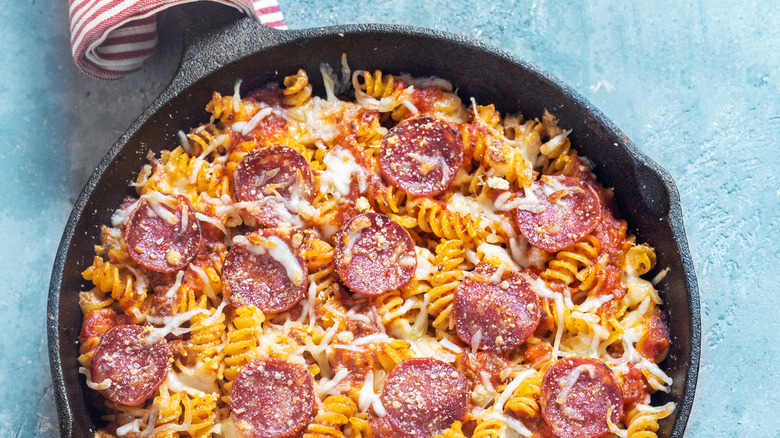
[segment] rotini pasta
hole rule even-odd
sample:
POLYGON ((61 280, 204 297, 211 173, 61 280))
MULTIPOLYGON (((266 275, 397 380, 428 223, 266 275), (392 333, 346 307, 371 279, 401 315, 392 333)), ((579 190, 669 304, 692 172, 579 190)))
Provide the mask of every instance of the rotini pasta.
POLYGON ((227 332, 227 340, 222 351, 224 355, 224 372, 226 389, 229 390, 230 384, 235 378, 240 368, 257 356, 257 349, 259 342, 259 336, 262 332, 262 325, 265 319, 264 315, 254 306, 250 305, 237 308, 232 322, 232 329, 227 332))
POLYGON ((303 437, 306 438, 339 438, 344 436, 343 428, 356 413, 357 407, 353 401, 348 397, 341 395, 330 395, 322 402, 322 406, 312 422, 307 426, 307 430, 303 437))
POLYGON ((668 389, 672 382, 659 366, 670 343, 660 294, 644 276, 656 268, 656 252, 627 233, 627 224, 615 217, 610 191, 599 185, 558 121, 548 112, 540 120, 500 112, 493 104, 465 106, 447 80, 349 69, 344 59, 341 76, 322 66, 327 96, 315 96, 306 70, 241 95, 240 80, 230 97, 215 92, 206 107, 212 119, 179 136, 181 143, 150 158, 133 183, 138 197, 126 199, 103 230, 93 263, 82 272, 87 283, 79 299, 84 316, 79 361, 88 386, 107 398, 104 436, 251 437, 274 433, 305 438, 395 436, 452 438, 522 436, 577 436, 571 417, 593 437, 609 433, 638 438, 654 438, 660 420, 672 414, 674 405, 651 406, 650 393, 668 389), (599 396, 600 405, 582 398, 583 387, 599 396))

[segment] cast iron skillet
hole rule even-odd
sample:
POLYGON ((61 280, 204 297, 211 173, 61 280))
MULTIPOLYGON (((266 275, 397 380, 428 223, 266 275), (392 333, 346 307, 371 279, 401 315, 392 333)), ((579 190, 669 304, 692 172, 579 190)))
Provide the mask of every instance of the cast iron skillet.
POLYGON ((185 43, 180 68, 166 89, 109 150, 82 191, 68 220, 53 268, 48 307, 48 332, 50 363, 56 390, 62 436, 92 437, 100 417, 85 399, 85 380, 78 373, 78 336, 82 319, 77 293, 86 287, 79 273, 92 263, 93 245, 99 242, 100 226, 109 222, 111 215, 127 194, 133 194, 127 184, 135 178, 149 150, 156 152, 178 145, 176 133, 208 120, 204 107, 214 90, 230 95, 236 78, 244 79, 242 91, 270 80, 279 80, 303 67, 310 75, 318 95, 325 94, 318 73, 320 62, 328 62, 337 70, 342 52, 347 54, 350 67, 424 76, 436 75, 451 80, 462 98, 474 97, 479 103, 494 103, 501 112, 520 112, 531 117, 540 117, 546 109, 558 117, 561 126, 573 130, 570 138, 577 149, 595 163, 595 172, 602 185, 615 188, 618 208, 640 240, 650 243, 658 251, 658 269, 669 268, 668 274, 659 284, 671 332, 671 349, 662 366, 675 381, 669 394, 655 393, 655 403, 677 402, 677 411, 661 422, 659 436, 682 438, 693 400, 699 362, 700 336, 699 301, 694 269, 686 241, 678 192, 669 174, 637 150, 636 146, 612 123, 573 90, 545 72, 506 53, 465 38, 426 29, 391 25, 354 25, 291 31, 275 31, 239 16, 228 8, 200 5, 181 9, 185 43))

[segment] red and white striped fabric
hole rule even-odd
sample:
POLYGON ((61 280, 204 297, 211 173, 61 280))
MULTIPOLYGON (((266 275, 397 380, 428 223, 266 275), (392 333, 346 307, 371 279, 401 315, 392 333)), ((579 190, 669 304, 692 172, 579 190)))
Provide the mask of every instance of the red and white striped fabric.
MULTIPOLYGON (((143 61, 154 53, 157 45, 159 18, 158 13, 170 7, 199 0, 71 0, 69 9, 72 52, 76 64, 84 73, 95 78, 105 80, 116 80, 141 69, 143 61)), ((267 26, 279 29, 288 29, 276 0, 210 0, 234 7, 267 26)))

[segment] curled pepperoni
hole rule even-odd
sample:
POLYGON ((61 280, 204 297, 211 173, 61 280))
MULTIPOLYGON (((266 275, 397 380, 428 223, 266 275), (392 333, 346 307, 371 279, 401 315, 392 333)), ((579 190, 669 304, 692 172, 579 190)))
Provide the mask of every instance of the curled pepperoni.
POLYGON ((262 225, 268 227, 275 227, 283 223, 299 224, 297 214, 302 206, 300 202, 310 203, 313 199, 314 176, 310 165, 303 156, 291 148, 283 146, 273 146, 254 151, 246 155, 236 167, 234 179, 234 189, 237 200, 247 202, 257 201, 258 206, 249 213, 262 225))
POLYGON ((490 265, 490 268, 479 268, 479 275, 471 275, 464 279, 456 290, 453 309, 457 334, 462 340, 479 349, 497 352, 506 352, 518 347, 532 335, 541 318, 541 307, 539 299, 526 279, 517 272, 513 271, 502 276, 497 267, 490 265))
POLYGON ((202 243, 201 226, 188 199, 181 195, 165 195, 158 192, 151 192, 143 197, 130 215, 125 228, 125 237, 129 255, 134 261, 151 270, 159 272, 172 272, 185 268, 196 256, 202 243))
POLYGON ((464 161, 464 149, 460 133, 447 122, 427 115, 419 115, 402 121, 387 132, 381 146, 379 161, 382 175, 395 185, 410 194, 424 196, 433 196, 444 192, 453 180, 457 171, 464 161))
POLYGON ((134 325, 118 325, 109 329, 102 338, 95 352, 91 366, 91 380, 97 384, 110 382, 108 388, 99 391, 112 402, 136 407, 152 396, 166 378, 172 359, 172 355, 164 338, 151 338, 151 328, 134 325))
POLYGON ((302 299, 308 286, 307 268, 304 260, 297 251, 291 246, 290 239, 270 229, 264 229, 246 235, 233 237, 233 245, 229 250, 222 269, 222 281, 231 302, 236 306, 253 305, 264 313, 277 313, 290 309, 302 299))
POLYGON ((563 438, 594 438, 603 436, 610 431, 607 421, 608 415, 612 424, 617 424, 623 416, 623 395, 616 377, 604 363, 596 359, 583 357, 568 357, 558 361, 547 371, 542 381, 540 398, 542 415, 556 437, 563 438))
POLYGON ((453 422, 462 420, 467 411, 468 385, 466 378, 458 371, 444 362, 430 358, 415 358, 402 361, 391 370, 385 382, 380 398, 386 412, 385 418, 391 427, 399 436, 416 437, 429 437, 437 435, 449 427, 453 422))
POLYGON ((401 287, 410 281, 416 269, 417 263, 414 243, 410 235, 403 227, 384 214, 374 213, 359 214, 350 220, 335 238, 336 263, 339 277, 352 290, 368 297, 378 296, 401 287))
POLYGON ((246 438, 284 438, 296 436, 314 419, 314 389, 312 376, 304 367, 280 359, 266 358, 259 358, 248 363, 241 369, 233 382, 229 399, 235 423, 246 438))
POLYGON ((538 201, 516 209, 516 221, 521 232, 532 245, 550 252, 556 252, 566 248, 581 240, 596 227, 601 217, 601 207, 599 198, 593 187, 582 180, 564 176, 545 176, 534 182, 531 189, 538 201))

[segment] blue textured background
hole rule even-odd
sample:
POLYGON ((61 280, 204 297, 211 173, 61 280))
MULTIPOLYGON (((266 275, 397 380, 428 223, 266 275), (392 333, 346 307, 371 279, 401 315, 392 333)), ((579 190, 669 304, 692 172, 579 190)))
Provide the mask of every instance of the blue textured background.
MULTIPOLYGON (((777 165, 780 124, 780 7, 774 2, 699 0, 682 6, 679 1, 628 2, 619 0, 533 1, 364 1, 280 0, 291 29, 344 23, 387 22, 424 26, 464 34, 502 48, 535 63, 569 83, 623 129, 641 149, 671 172, 681 192, 687 230, 701 291, 703 347, 698 392, 686 435, 693 437, 780 437, 778 414, 780 378, 778 342, 780 295, 776 274, 780 233, 780 177, 777 165)), ((0 280, 0 436, 57 436, 57 425, 45 335, 45 310, 48 282, 55 251, 73 201, 105 151, 161 89, 176 69, 180 40, 177 34, 163 33, 158 54, 148 62, 145 70, 117 83, 101 83, 79 73, 70 58, 66 1, 4 1, 0 18, 0 280)))

